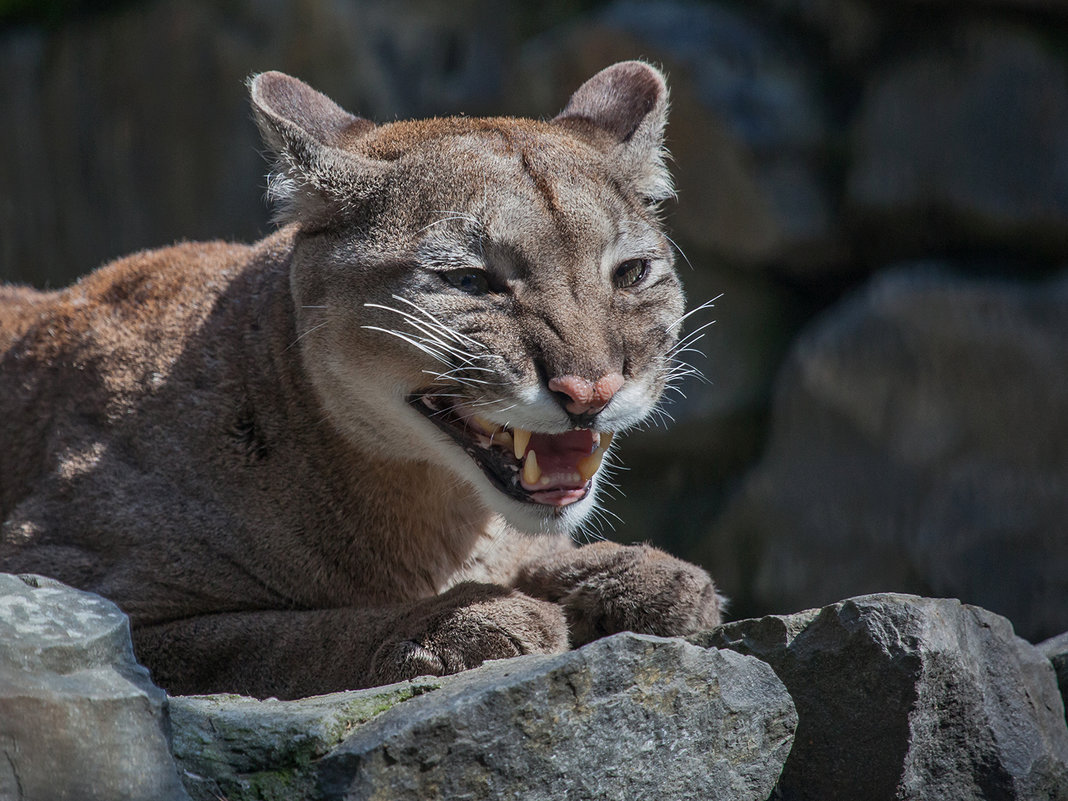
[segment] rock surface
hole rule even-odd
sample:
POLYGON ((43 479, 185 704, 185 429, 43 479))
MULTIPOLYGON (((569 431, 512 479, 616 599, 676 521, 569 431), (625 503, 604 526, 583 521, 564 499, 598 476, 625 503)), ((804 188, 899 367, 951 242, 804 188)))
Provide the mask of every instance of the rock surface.
POLYGON ((888 594, 860 597, 792 615, 738 621, 684 640, 621 633, 568 653, 497 661, 458 675, 286 702, 230 696, 170 698, 174 759, 168 749, 166 698, 132 659, 127 620, 110 602, 45 579, 0 576, 0 798, 28 801, 115 799, 166 801, 325 801, 362 799, 561 798, 716 798, 793 801, 834 798, 907 801, 977 798, 1068 801, 1068 727, 1052 664, 1067 650, 1065 635, 1035 647, 1016 636, 1005 618, 955 600, 888 594))
POLYGON ((1066 721, 1068 721, 1068 631, 1044 641, 1036 646, 1043 655, 1050 660, 1056 674, 1058 687, 1062 698, 1066 705, 1066 721))
POLYGON ((732 652, 701 649, 682 641, 622 634, 563 655, 526 657, 492 663, 460 675, 293 702, 259 701, 235 697, 174 698, 175 751, 191 791, 198 801, 224 795, 231 801, 268 798, 349 799, 521 798, 532 799, 641 798, 645 797, 767 799, 789 751, 797 718, 788 695, 767 664, 732 652))
POLYGON ((978 245, 1020 240, 1031 251, 1049 250, 1058 259, 1068 255, 1068 137, 1068 67, 1031 32, 986 26, 965 26, 934 46, 874 79, 867 91, 855 126, 855 165, 848 180, 849 213, 867 218, 872 231, 889 231, 918 244, 935 238, 978 245), (884 215, 895 219, 872 220, 884 215))
POLYGON ((313 763, 334 749, 358 726, 403 700, 440 688, 445 680, 427 676, 410 682, 365 690, 338 693, 293 701, 265 700, 229 695, 175 697, 170 699, 174 756, 193 801, 205 801, 276 798, 283 799, 313 799, 320 796, 313 763))
POLYGON ((708 564, 740 614, 817 606, 857 594, 889 590, 958 598, 1009 617, 1020 634, 1034 641, 1061 632, 1068 617, 1068 446, 1068 275, 1034 287, 993 280, 961 279, 927 270, 903 270, 887 275, 827 314, 799 340, 778 382, 770 439, 761 463, 709 536, 708 564))
POLYGON ((21 801, 188 801, 170 755, 165 693, 151 683, 147 670, 134 661, 128 621, 115 605, 93 594, 76 591, 48 578, 0 574, 0 798, 21 801))
POLYGON ((850 599, 825 608, 792 615, 740 621, 689 639, 702 645, 735 649, 770 663, 797 704, 799 719, 795 744, 776 790, 784 801, 846 797, 906 801, 983 798, 1032 800, 1068 798, 1068 730, 1051 665, 1036 648, 1015 636, 1008 620, 957 601, 899 595, 876 595, 850 599))
POLYGON ((727 652, 700 649, 677 640, 625 634, 610 637, 565 655, 528 657, 495 663, 452 679, 442 690, 413 700, 374 719, 323 760, 320 770, 326 798, 456 799, 472 797, 541 799, 668 798, 766 799, 772 788, 791 745, 796 719, 792 703, 770 669, 762 662, 727 652))

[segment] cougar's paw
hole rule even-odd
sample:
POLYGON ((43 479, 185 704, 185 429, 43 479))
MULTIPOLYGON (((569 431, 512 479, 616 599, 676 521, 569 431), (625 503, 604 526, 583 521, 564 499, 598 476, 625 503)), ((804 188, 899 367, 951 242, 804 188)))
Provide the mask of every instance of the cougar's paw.
POLYGON ((521 573, 516 586, 525 592, 559 603, 564 609, 568 620, 572 644, 578 646, 612 633, 628 631, 666 636, 680 636, 713 627, 721 622, 721 600, 709 575, 702 569, 649 546, 622 546, 609 543, 597 543, 526 566, 521 573))
POLYGON ((487 660, 533 653, 560 653, 568 647, 567 622, 559 605, 533 598, 516 591, 492 585, 462 584, 442 595, 418 604, 401 622, 396 632, 376 650, 371 667, 373 679, 378 683, 390 683, 425 675, 447 675, 478 666, 487 660))

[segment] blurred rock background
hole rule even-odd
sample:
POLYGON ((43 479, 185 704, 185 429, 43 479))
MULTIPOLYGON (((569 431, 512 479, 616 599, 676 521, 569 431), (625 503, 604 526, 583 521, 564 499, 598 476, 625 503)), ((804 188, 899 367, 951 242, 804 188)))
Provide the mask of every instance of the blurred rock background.
POLYGON ((59 287, 115 256, 181 239, 254 239, 272 230, 263 196, 265 171, 243 84, 250 73, 277 68, 303 78, 351 110, 376 120, 450 113, 552 116, 586 77, 616 60, 641 57, 663 65, 673 88, 673 114, 668 133, 680 198, 667 217, 693 307, 722 294, 714 309, 691 317, 693 328, 713 319, 693 360, 709 381, 690 383, 668 410, 676 423, 627 437, 611 511, 623 518, 611 538, 652 541, 707 566, 733 600, 733 617, 797 611, 861 593, 891 591, 958 597, 1010 617, 1020 634, 1034 641, 1068 629, 1068 1, 1044 0, 723 0, 719 2, 569 2, 373 0, 0 1, 0 279, 59 287))

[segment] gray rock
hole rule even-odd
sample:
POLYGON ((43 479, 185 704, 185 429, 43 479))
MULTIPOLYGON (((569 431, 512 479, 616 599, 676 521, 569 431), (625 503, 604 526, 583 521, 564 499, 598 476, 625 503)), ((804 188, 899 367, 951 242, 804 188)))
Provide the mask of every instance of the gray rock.
POLYGON ((690 639, 700 644, 737 650, 769 662, 791 693, 800 716, 795 742, 777 789, 781 799, 863 798, 867 801, 897 801, 987 798, 1028 800, 1068 798, 1068 728, 1050 664, 1037 649, 1014 635, 1010 622, 994 614, 954 601, 899 595, 878 595, 856 598, 795 615, 740 621, 690 639))
MULTIPOLYGON (((1068 631, 1044 641, 1036 646, 1043 655, 1050 660, 1056 674, 1058 687, 1063 700, 1068 706, 1068 631)), ((1068 721, 1068 709, 1066 709, 1066 721, 1068 721)))
POLYGON ((729 652, 706 651, 678 640, 623 634, 595 642, 580 650, 557 656, 533 656, 493 663, 448 680, 442 689, 396 706, 358 729, 344 744, 320 761, 323 798, 457 799, 464 798, 582 799, 621 798, 694 798, 767 799, 789 750, 796 719, 791 699, 765 663, 729 652))
POLYGON ((854 167, 848 179, 847 213, 866 223, 871 235, 899 247, 918 247, 934 242, 969 245, 1012 243, 1032 253, 1061 258, 1068 254, 1068 136, 1068 62, 1042 43, 1041 31, 977 26, 956 30, 931 48, 885 70, 867 88, 855 129, 854 167))
POLYGON ((151 683, 147 670, 135 663, 127 619, 115 605, 93 594, 77 591, 44 577, 0 575, 0 798, 22 801, 170 801, 188 801, 169 751, 165 693, 151 683))
POLYGON ((170 701, 174 754, 187 789, 195 801, 216 801, 220 798, 236 801, 270 798, 318 798, 318 786, 314 763, 342 742, 358 726, 403 700, 439 688, 444 680, 429 676, 400 684, 289 701, 222 695, 173 697, 170 701))
POLYGON ((703 557, 742 616, 818 606, 858 594, 891 590, 962 599, 1009 617, 1022 635, 1034 641, 1061 631, 1068 616, 1068 339, 1068 275, 1042 285, 959 279, 925 270, 901 270, 877 279, 870 288, 832 309, 799 339, 778 382, 769 441, 763 459, 712 530, 703 557))
POLYGON ((753 4, 765 10, 771 25, 797 27, 804 31, 809 46, 818 46, 824 53, 824 59, 851 77, 862 70, 864 64, 869 63, 878 52, 886 26, 885 15, 891 15, 898 20, 912 9, 891 3, 872 4, 863 0, 756 0, 753 4))

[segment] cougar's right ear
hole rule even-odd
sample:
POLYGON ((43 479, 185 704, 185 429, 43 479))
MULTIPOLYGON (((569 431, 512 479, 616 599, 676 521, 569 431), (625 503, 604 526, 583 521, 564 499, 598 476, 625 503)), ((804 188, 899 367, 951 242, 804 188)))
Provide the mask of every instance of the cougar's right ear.
POLYGON ((320 217, 355 207, 372 192, 382 179, 385 165, 359 154, 354 145, 376 126, 371 121, 349 114, 327 97, 298 80, 279 72, 266 72, 250 78, 249 89, 256 120, 265 144, 273 154, 274 162, 268 185, 268 196, 276 205, 276 217, 283 223, 320 217))

